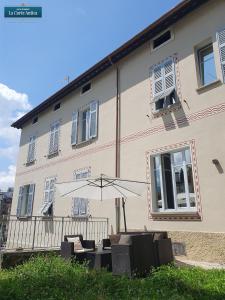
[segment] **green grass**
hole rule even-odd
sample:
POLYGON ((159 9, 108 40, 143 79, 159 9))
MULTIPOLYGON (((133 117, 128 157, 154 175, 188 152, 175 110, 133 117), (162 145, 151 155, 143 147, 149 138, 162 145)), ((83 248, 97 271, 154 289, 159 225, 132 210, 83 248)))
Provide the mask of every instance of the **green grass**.
POLYGON ((0 300, 8 299, 13 300, 21 299, 25 300, 38 299, 42 300, 55 299, 59 300, 68 299, 96 299, 100 300, 107 299, 158 299, 162 300, 179 299, 208 299, 212 300, 221 299, 225 299, 225 271, 219 270, 205 270, 198 268, 189 268, 183 267, 177 268, 173 266, 167 266, 159 268, 153 271, 151 275, 143 279, 130 279, 126 277, 117 277, 105 271, 98 272, 94 271, 90 271, 84 266, 69 263, 56 256, 50 256, 46 257, 39 257, 33 258, 26 263, 11 270, 6 270, 0 271, 0 300))

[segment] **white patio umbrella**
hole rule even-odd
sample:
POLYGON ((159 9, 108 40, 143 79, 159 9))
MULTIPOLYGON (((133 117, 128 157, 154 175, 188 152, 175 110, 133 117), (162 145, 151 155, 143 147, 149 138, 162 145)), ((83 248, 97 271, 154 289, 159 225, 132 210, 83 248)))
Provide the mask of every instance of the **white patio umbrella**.
POLYGON ((125 205, 125 199, 132 197, 140 197, 146 189, 147 182, 136 181, 132 180, 127 180, 119 178, 115 178, 109 177, 103 174, 98 175, 100 176, 90 178, 80 179, 75 181, 56 183, 56 186, 59 192, 61 197, 72 196, 72 197, 85 198, 99 200, 106 200, 116 198, 122 198, 122 202, 123 212, 125 231, 127 230, 126 222, 125 205))

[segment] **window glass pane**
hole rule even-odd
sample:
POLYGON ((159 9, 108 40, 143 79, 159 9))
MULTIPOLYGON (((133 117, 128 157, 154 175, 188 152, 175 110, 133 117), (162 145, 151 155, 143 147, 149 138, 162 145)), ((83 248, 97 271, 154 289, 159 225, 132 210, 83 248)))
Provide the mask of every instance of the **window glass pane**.
POLYGON ((176 188, 177 202, 177 206, 180 207, 187 207, 186 194, 185 189, 184 172, 183 167, 179 166, 178 166, 174 168, 175 178, 176 188))
POLYGON ((25 187, 24 185, 22 198, 21 209, 21 216, 23 216, 27 214, 28 199, 29 191, 29 185, 26 185, 25 187))
POLYGON ((160 171, 159 169, 154 171, 155 181, 155 189, 156 201, 156 205, 158 209, 162 208, 162 199, 161 190, 162 188, 160 176, 160 171))
POLYGON ((187 165, 186 167, 187 169, 187 173, 188 183, 189 193, 194 193, 194 187, 193 180, 192 167, 191 165, 187 165))
POLYGON ((155 156, 153 160, 154 164, 154 169, 158 169, 160 166, 160 156, 156 156, 156 158, 155 156))
POLYGON ((190 207, 195 207, 196 205, 195 201, 195 197, 193 196, 191 197, 190 198, 190 207))
POLYGON ((174 203, 173 184, 172 179, 171 160, 171 155, 170 153, 166 153, 162 155, 163 167, 163 176, 165 183, 165 188, 166 208, 170 209, 174 209, 174 203))
POLYGON ((199 55, 200 71, 201 81, 202 85, 206 85, 216 80, 217 78, 216 74, 214 57, 213 48, 212 44, 211 44, 199 50, 199 55))
POLYGON ((86 134, 87 132, 87 121, 88 111, 84 111, 82 114, 82 141, 85 141, 87 138, 86 134))
POLYGON ((185 159, 186 163, 191 163, 191 160, 190 149, 186 149, 185 152, 185 159))
POLYGON ((155 102, 155 109, 158 110, 162 109, 164 106, 164 100, 166 99, 162 98, 158 100, 155 102))
POLYGON ((182 151, 174 153, 173 154, 174 165, 182 165, 183 163, 183 155, 182 151))
POLYGON ((96 124, 97 126, 96 121, 96 116, 97 112, 95 111, 96 112, 92 112, 91 116, 90 125, 90 136, 94 136, 96 133, 96 124))

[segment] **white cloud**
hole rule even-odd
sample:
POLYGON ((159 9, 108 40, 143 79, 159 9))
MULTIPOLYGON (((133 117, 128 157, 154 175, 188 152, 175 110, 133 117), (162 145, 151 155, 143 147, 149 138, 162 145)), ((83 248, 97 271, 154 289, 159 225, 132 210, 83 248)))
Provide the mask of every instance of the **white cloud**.
POLYGON ((13 187, 14 185, 15 175, 16 171, 16 167, 13 165, 9 165, 7 170, 5 171, 0 171, 0 189, 3 190, 7 190, 8 187, 13 187))
POLYGON ((16 91, 1 83, 0 84, 0 167, 1 165, 1 160, 5 162, 5 159, 7 159, 9 163, 8 170, 4 170, 0 169, 0 184, 4 183, 5 186, 8 181, 11 186, 12 182, 12 178, 14 175, 12 172, 12 166, 16 161, 19 143, 20 131, 16 129, 11 127, 11 124, 17 119, 29 111, 32 107, 29 102, 28 97, 25 93, 21 93, 16 91))

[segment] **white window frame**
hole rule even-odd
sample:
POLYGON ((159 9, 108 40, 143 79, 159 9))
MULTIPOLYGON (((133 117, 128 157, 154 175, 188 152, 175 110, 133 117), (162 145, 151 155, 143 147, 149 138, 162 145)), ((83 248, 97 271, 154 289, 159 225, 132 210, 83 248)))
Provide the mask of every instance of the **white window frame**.
POLYGON ((153 114, 154 114, 169 108, 174 105, 178 102, 177 88, 176 83, 176 72, 175 61, 174 57, 168 57, 160 63, 155 65, 151 68, 151 78, 152 96, 153 98, 151 103, 152 107, 152 110, 153 114), (173 104, 168 104, 166 103, 167 97, 171 95, 174 91, 175 96, 173 104), (166 86, 166 79, 170 77, 172 74, 172 79, 173 83, 174 84, 169 87, 166 86), (160 100, 161 99, 163 99, 163 107, 159 109, 156 109, 156 102, 160 100), (157 92, 156 91, 156 84, 157 82, 161 82, 161 87, 162 87, 161 91, 157 92), (172 71, 171 71, 167 73, 166 71, 166 67, 170 62, 172 66, 172 71), (160 74, 156 79, 156 70, 160 70, 160 74))
POLYGON ((58 153, 59 152, 60 136, 60 128, 61 122, 59 121, 53 122, 50 126, 49 145, 48 156, 50 156, 58 153))
POLYGON ((200 46, 196 48, 196 54, 198 67, 197 69, 198 73, 198 77, 199 85, 200 87, 204 87, 209 85, 216 81, 217 81, 216 63, 215 58, 215 54, 212 40, 209 40, 200 46), (213 48, 212 49, 213 57, 214 61, 214 65, 216 78, 210 82, 209 83, 205 83, 205 80, 203 76, 203 67, 201 61, 202 56, 201 53, 209 47, 213 48))
POLYGON ((34 135, 32 136, 30 136, 29 140, 28 149, 27 160, 27 164, 31 163, 35 161, 36 147, 36 136, 34 135))
POLYGON ((52 216, 53 214, 53 206, 55 195, 55 190, 56 176, 52 176, 54 177, 49 177, 45 179, 44 186, 43 203, 40 210, 41 215, 46 216, 52 216), (48 214, 49 209, 52 205, 52 213, 50 214, 48 214))
POLYGON ((84 143, 93 139, 97 137, 98 133, 98 114, 99 104, 97 100, 92 100, 86 107, 81 110, 72 112, 72 117, 71 138, 71 145, 73 146, 75 145, 84 143), (83 114, 86 110, 87 111, 86 124, 85 128, 86 127, 85 137, 84 141, 82 138, 83 132, 83 114), (93 133, 92 131, 93 127, 92 129, 91 125, 93 121, 94 123, 95 129, 93 133))
MULTIPOLYGON (((84 198, 81 198, 76 197, 72 198, 72 209, 71 214, 72 212, 72 217, 77 218, 87 218, 88 216, 88 203, 89 203, 88 199, 84 198), (85 212, 84 214, 82 210, 84 206, 86 207, 85 212)), ((85 179, 90 177, 90 168, 83 168, 85 169, 81 169, 74 171, 74 180, 80 180, 85 179)))
MULTIPOLYGON (((192 178, 193 176, 193 162, 191 155, 191 151, 190 147, 186 147, 182 148, 169 151, 165 152, 156 154, 150 156, 150 164, 152 177, 152 202, 153 212, 166 212, 164 213, 171 212, 197 212, 197 207, 196 192, 192 193, 189 193, 188 181, 187 176, 187 165, 191 164, 192 168, 192 178), (174 163, 174 158, 173 155, 171 161, 172 181, 173 189, 174 205, 174 209, 169 209, 165 207, 166 201, 166 192, 164 176, 165 173, 162 172, 162 161, 161 156, 166 153, 172 154, 178 152, 182 152, 182 166, 184 171, 184 175, 185 191, 187 207, 178 207, 177 204, 178 198, 177 200, 175 175, 174 168, 181 165, 174 163), (155 178, 155 174, 154 163, 153 161, 155 157, 160 157, 159 163, 160 178, 161 194, 162 208, 158 208, 156 193, 155 178), (184 153, 187 148, 190 152, 191 163, 185 161, 184 153), (195 198, 195 207, 190 207, 190 200, 191 196, 195 198)), ((193 185, 194 183, 194 177, 193 179, 193 185)))

